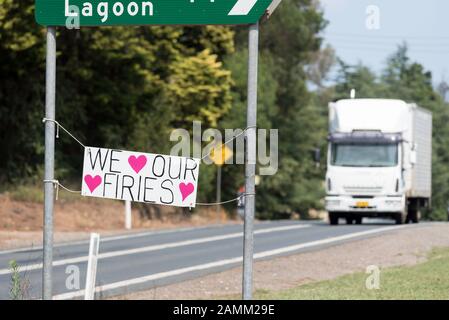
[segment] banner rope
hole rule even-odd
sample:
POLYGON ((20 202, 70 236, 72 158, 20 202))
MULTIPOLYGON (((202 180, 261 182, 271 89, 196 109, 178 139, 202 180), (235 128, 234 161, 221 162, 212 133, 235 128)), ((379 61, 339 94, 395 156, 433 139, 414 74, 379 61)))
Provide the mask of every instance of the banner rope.
MULTIPOLYGON (((56 126, 56 138, 59 138, 59 130, 60 128, 64 131, 74 140, 85 149, 87 147, 68 130, 57 121, 53 119, 43 118, 42 122, 44 123, 49 122, 53 122, 56 126)), ((57 180, 43 180, 44 183, 51 183, 54 185, 56 192, 56 200, 58 200, 59 194, 59 187, 70 193, 81 194, 81 191, 72 190, 68 188, 63 185, 57 180)), ((233 199, 225 201, 212 203, 196 203, 197 206, 212 206, 221 205, 238 201, 244 197, 251 196, 255 196, 255 192, 254 194, 245 193, 233 199)), ((257 126, 248 126, 240 133, 236 135, 222 144, 222 146, 227 144, 233 141, 245 133, 252 128, 257 128, 257 126)), ((203 156, 200 160, 203 160, 210 156, 210 151, 207 155, 203 156)))
POLYGON ((42 182, 47 183, 51 183, 54 185, 56 192, 56 200, 58 200, 59 194, 59 188, 61 188, 67 191, 68 192, 72 193, 81 194, 81 191, 78 191, 72 190, 68 188, 63 185, 57 180, 45 180, 42 182))
MULTIPOLYGON (((49 122, 53 122, 56 126, 56 138, 59 138, 59 128, 60 128, 64 131, 73 139, 80 145, 84 148, 86 148, 87 147, 68 130, 57 121, 53 119, 43 118, 42 122, 44 123, 49 122)), ((223 143, 221 146, 226 145, 235 140, 239 137, 245 133, 250 129, 255 128, 257 128, 257 126, 248 126, 240 133, 228 140, 223 143)), ((208 153, 199 160, 203 160, 210 156, 210 153, 208 153)))
POLYGON ((221 205, 238 201, 239 200, 242 198, 249 196, 254 196, 257 194, 253 193, 245 193, 236 198, 229 200, 220 202, 210 203, 196 203, 197 206, 212 206, 221 205))
MULTIPOLYGON (((208 203, 202 203, 198 202, 197 201, 196 206, 213 206, 226 204, 238 201, 242 198, 249 196, 254 196, 257 194, 253 193, 245 193, 233 199, 225 201, 220 202, 208 203)), ((81 194, 81 191, 75 190, 70 189, 63 185, 57 180, 45 180, 42 182, 47 183, 51 183, 54 185, 56 192, 56 200, 58 200, 59 194, 59 188, 61 188, 70 193, 79 194, 81 194)))
MULTIPOLYGON (((222 145, 222 146, 226 145, 231 142, 235 140, 239 137, 245 133, 250 129, 255 128, 257 128, 257 126, 248 126, 240 133, 233 137, 227 141, 225 141, 222 145)), ((210 156, 210 151, 209 153, 202 157, 200 160, 203 160, 210 156)), ((214 150, 213 148, 211 151, 214 150)))
POLYGON ((86 148, 86 146, 65 128, 57 121, 53 119, 43 118, 43 123, 49 122, 53 122, 56 126, 56 138, 59 138, 59 128, 60 128, 64 131, 73 139, 84 148, 86 148))

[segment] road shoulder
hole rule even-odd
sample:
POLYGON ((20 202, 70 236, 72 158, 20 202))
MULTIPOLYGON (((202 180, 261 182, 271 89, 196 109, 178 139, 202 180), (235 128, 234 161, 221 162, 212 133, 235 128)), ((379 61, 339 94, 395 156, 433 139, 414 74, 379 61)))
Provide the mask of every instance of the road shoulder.
MULTIPOLYGON (((395 266, 409 266, 426 261, 426 257, 434 248, 443 247, 449 247, 449 224, 436 223, 434 224, 425 224, 411 228, 400 229, 367 239, 354 241, 319 250, 262 261, 257 261, 254 266, 254 285, 256 290, 278 291, 293 288, 299 285, 325 280, 333 279, 340 276, 357 272, 364 272, 367 266, 375 265, 382 269, 395 266)), ((117 297, 119 299, 211 299, 229 296, 239 296, 241 288, 241 268, 234 269, 171 285, 117 297)))

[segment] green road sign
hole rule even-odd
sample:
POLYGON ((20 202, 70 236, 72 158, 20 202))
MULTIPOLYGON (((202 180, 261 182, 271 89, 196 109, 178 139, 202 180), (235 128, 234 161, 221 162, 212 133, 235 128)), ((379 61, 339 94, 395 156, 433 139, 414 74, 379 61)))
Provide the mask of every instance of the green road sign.
POLYGON ((141 0, 36 0, 36 21, 40 24, 46 26, 64 26, 78 22, 80 26, 140 25, 194 25, 217 24, 249 24, 256 23, 264 14, 272 2, 277 2, 272 0, 155 0, 149 1, 141 0))

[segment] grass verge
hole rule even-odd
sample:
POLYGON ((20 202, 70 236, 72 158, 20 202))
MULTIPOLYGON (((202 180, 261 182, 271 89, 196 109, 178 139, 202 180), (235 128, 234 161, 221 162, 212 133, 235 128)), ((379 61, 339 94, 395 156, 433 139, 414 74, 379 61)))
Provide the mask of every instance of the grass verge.
POLYGON ((369 275, 365 273, 357 273, 340 277, 332 280, 325 281, 304 285, 287 290, 278 292, 262 291, 256 291, 256 299, 306 300, 315 299, 333 300, 335 299, 342 300, 346 299, 357 300, 400 300, 404 299, 419 300, 435 299, 440 300, 449 300, 449 248, 439 248, 432 251, 426 262, 413 266, 396 267, 392 268, 382 269, 380 273, 380 288, 371 290, 366 288, 365 283, 369 275))
MULTIPOLYGON (((44 202, 44 194, 43 185, 20 185, 13 188, 8 192, 12 200, 17 201, 25 202, 42 203, 44 202)), ((61 188, 59 189, 58 198, 59 200, 67 202, 82 201, 83 199, 80 194, 76 193, 69 193, 61 188)), ((73 189, 80 189, 78 187, 73 189)))

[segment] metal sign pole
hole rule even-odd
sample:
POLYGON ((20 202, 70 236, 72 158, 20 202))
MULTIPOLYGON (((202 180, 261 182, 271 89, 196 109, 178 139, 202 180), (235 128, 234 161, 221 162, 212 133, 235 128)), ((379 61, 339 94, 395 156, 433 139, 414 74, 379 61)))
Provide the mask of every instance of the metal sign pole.
POLYGON ((246 169, 245 194, 246 192, 245 206, 244 229, 244 245, 243 268, 243 300, 252 300, 253 270, 253 262, 254 240, 253 234, 255 210, 255 183, 256 161, 256 146, 257 102, 257 87, 258 65, 258 52, 259 30, 259 24, 257 23, 250 26, 249 31, 248 89, 247 121, 246 148, 246 155, 245 159, 246 169))
MULTIPOLYGON (((52 273, 53 251, 53 220, 54 198, 54 162, 55 140, 55 123, 51 121, 45 121, 45 172, 44 195, 44 217, 43 240, 43 267, 42 298, 45 300, 52 300, 52 273)), ((56 80, 56 27, 48 27, 47 32, 46 74, 46 95, 45 118, 55 120, 55 114, 56 80)))

